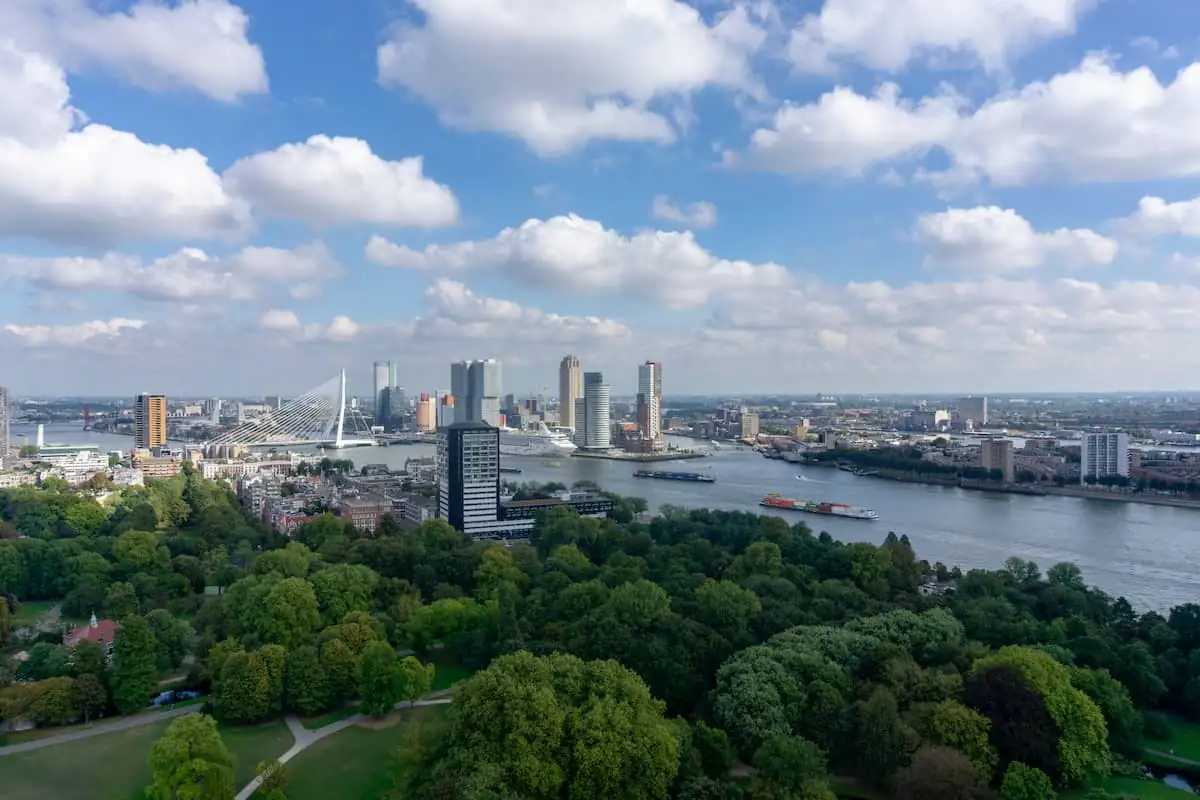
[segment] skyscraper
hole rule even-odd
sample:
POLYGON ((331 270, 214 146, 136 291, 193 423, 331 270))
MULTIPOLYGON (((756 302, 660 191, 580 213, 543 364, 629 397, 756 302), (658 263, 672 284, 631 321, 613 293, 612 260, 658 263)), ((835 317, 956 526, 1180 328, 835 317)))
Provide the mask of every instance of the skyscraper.
POLYGON ((384 395, 385 390, 397 385, 395 361, 375 361, 374 366, 374 398, 375 418, 376 424, 383 424, 388 420, 387 405, 387 399, 384 395))
POLYGON ((499 429, 483 422, 467 422, 451 425, 439 442, 437 458, 439 517, 460 531, 477 538, 499 538, 509 533, 528 528, 528 521, 502 519, 500 504, 499 429))
POLYGON ((661 404, 662 382, 662 364, 658 362, 648 361, 639 366, 637 405, 637 418, 644 438, 652 442, 661 438, 661 404))
POLYGON ((576 428, 580 421, 575 418, 575 402, 583 397, 583 376, 580 359, 573 355, 567 355, 560 361, 559 388, 559 422, 562 427, 576 428))
POLYGON ((585 428, 583 448, 593 450, 602 450, 611 448, 610 388, 604 381, 603 373, 598 372, 588 372, 583 375, 585 428))
POLYGON ((455 398, 455 421, 460 422, 483 422, 499 428, 502 378, 500 362, 494 359, 457 361, 451 365, 451 393, 455 398))
POLYGON ((10 416, 8 390, 4 387, 0 385, 0 467, 3 467, 4 461, 8 456, 10 444, 10 416))
POLYGON ((1081 442, 1081 484, 1087 484, 1089 476, 1095 479, 1115 476, 1128 477, 1130 473, 1129 454, 1129 434, 1124 432, 1115 433, 1085 433, 1081 442))
POLYGON ((167 412, 165 396, 144 394, 136 396, 134 414, 134 444, 136 449, 149 449, 163 446, 167 439, 167 412))

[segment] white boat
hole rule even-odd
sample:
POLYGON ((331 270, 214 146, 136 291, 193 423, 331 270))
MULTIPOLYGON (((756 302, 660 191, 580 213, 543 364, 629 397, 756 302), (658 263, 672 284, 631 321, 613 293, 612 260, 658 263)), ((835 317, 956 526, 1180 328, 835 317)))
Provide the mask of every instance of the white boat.
POLYGON ((541 421, 536 426, 529 429, 500 428, 500 451, 502 455, 544 457, 560 457, 569 455, 577 449, 569 434, 564 431, 552 431, 541 421))

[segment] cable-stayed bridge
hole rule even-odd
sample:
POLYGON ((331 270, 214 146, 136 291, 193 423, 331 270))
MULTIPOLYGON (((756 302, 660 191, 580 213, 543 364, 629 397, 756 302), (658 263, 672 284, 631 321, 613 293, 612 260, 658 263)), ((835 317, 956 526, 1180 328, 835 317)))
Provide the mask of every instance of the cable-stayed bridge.
POLYGON ((289 401, 277 409, 268 409, 264 414, 237 427, 206 443, 207 446, 275 447, 306 445, 317 445, 334 448, 371 446, 378 444, 370 429, 370 424, 359 410, 347 408, 345 370, 316 387, 289 401))

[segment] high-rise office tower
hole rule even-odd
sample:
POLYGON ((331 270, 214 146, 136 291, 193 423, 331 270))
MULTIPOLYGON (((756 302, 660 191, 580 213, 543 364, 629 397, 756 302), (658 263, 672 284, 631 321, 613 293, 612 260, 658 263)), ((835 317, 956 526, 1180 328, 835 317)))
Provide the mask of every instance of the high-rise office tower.
POLYGON ((396 368, 395 361, 376 361, 373 365, 375 422, 383 425, 390 417, 385 391, 392 387, 397 385, 396 368))
POLYGON ((500 424, 501 385, 501 363, 494 359, 461 361, 451 364, 451 392, 455 398, 455 421, 460 422, 484 422, 498 428, 500 424))
POLYGON ((0 467, 3 467, 4 461, 9 456, 10 440, 10 416, 8 390, 4 387, 0 385, 0 467))
POLYGON ((602 450, 611 448, 610 388, 604 381, 603 374, 599 372, 588 372, 583 375, 585 431, 583 448, 593 450, 602 450))
POLYGON ((137 449, 149 449, 165 445, 167 438, 167 409, 165 396, 144 394, 138 395, 135 401, 134 418, 134 444, 137 449))
POLYGON ((983 427, 988 422, 988 405, 986 397, 966 397, 958 400, 956 405, 960 416, 963 420, 971 420, 975 427, 983 427))
POLYGON ((637 405, 637 415, 639 426, 645 439, 653 441, 661 438, 661 404, 662 382, 662 364, 658 362, 648 361, 639 366, 637 405))
POLYGON ((502 519, 500 504, 500 478, 499 429, 484 422, 468 422, 451 425, 439 442, 437 458, 439 517, 460 531, 477 538, 497 538, 528 527, 527 521, 502 519))
POLYGON ((575 402, 583 397, 583 376, 580 359, 573 355, 567 355, 560 361, 559 380, 559 422, 561 426, 575 428, 582 422, 575 417, 575 402))

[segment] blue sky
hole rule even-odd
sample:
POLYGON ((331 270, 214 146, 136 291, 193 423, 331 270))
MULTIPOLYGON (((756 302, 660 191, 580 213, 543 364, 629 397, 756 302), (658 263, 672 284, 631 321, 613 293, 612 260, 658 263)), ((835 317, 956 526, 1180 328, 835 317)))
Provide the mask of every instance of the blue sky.
POLYGON ((356 390, 367 392, 371 360, 393 358, 410 392, 445 388, 450 360, 491 356, 504 360, 506 389, 523 393, 554 382, 557 360, 570 351, 607 374, 616 391, 631 391, 641 360, 664 361, 667 392, 1048 391, 1186 388, 1200 363, 1192 348, 1200 323, 1200 63, 1200 17, 1167 0, 1014 0, 1001 11, 990 0, 770 2, 651 0, 630 4, 555 0, 375 0, 346 4, 252 0, 12 0, 0 12, 0 141, 0 378, 15 394, 164 392, 177 395, 297 393, 344 366, 356 390))

